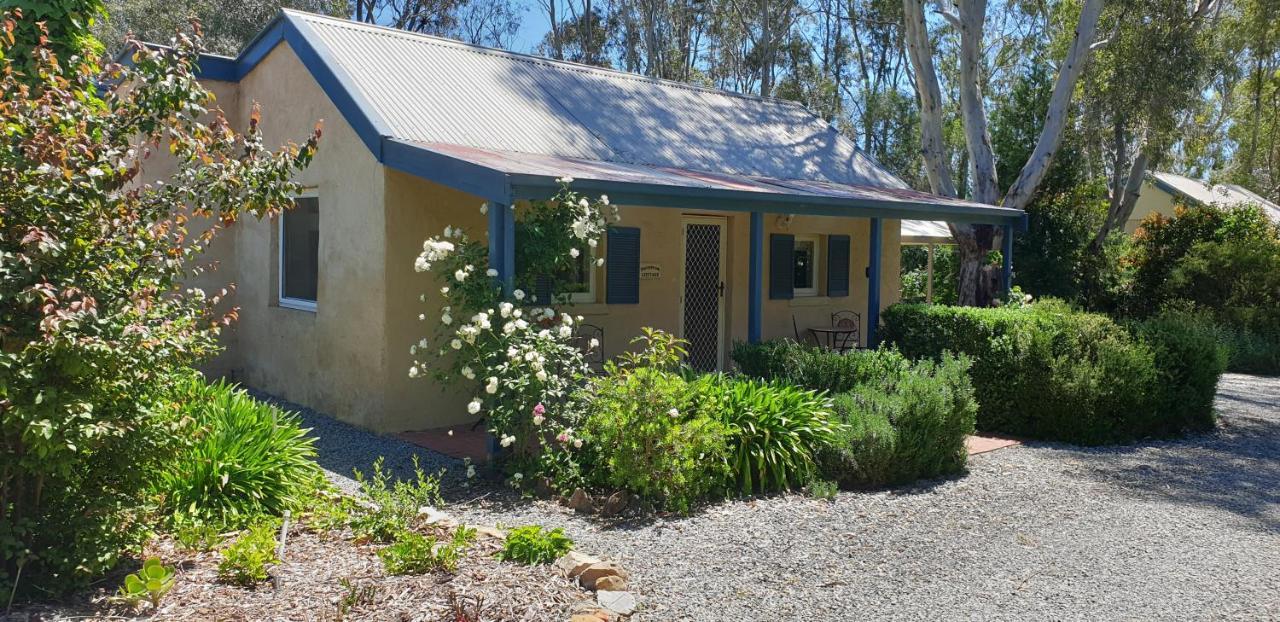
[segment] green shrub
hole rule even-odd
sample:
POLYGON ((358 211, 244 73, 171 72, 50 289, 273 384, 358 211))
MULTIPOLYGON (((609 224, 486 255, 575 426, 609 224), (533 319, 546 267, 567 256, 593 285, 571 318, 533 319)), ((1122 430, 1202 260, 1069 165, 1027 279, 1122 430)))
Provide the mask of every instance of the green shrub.
POLYGON ((503 548, 498 554, 500 559, 531 565, 546 564, 551 563, 571 550, 573 546, 572 540, 565 536, 561 527, 546 531, 539 525, 530 525, 512 529, 508 534, 503 548))
POLYGON ((1220 324, 1215 326, 1214 330, 1217 341, 1225 349, 1228 358, 1227 370, 1238 373, 1273 375, 1280 375, 1280 336, 1270 336, 1249 330, 1236 328, 1220 324))
POLYGON ((97 55, 68 56, 62 43, 68 30, 87 28, 90 19, 69 19, 53 4, 5 2, 5 6, 39 7, 11 23, 25 37, 0 39, 0 213, 0 495, 0 595, 41 595, 75 589, 118 563, 122 551, 140 543, 147 529, 148 484, 156 472, 174 460, 175 422, 166 404, 168 383, 217 350, 216 335, 223 322, 216 299, 183 284, 220 227, 192 230, 191 223, 221 222, 229 226, 239 218, 269 216, 290 205, 300 186, 289 181, 313 156, 318 138, 273 152, 263 148, 261 128, 254 123, 244 135, 201 111, 212 110, 213 97, 195 77, 200 42, 180 32, 169 49, 136 48, 131 62, 113 66, 109 81, 97 55), (161 180, 142 178, 145 144, 171 147, 171 174, 161 180), (34 51, 39 20, 51 28, 59 58, 34 51), (106 82, 131 86, 111 92, 109 104, 98 99, 106 82), (36 20, 41 12, 58 19, 36 20))
POLYGON ((245 587, 250 587, 268 578, 268 566, 280 562, 275 553, 277 524, 273 521, 262 521, 251 525, 233 542, 223 552, 217 571, 219 579, 225 582, 245 587))
POLYGON ((979 405, 977 428, 989 432, 1091 445, 1129 441, 1150 436, 1164 436, 1183 429, 1200 427, 1189 422, 1213 416, 1201 401, 1171 414, 1160 383, 1162 375, 1178 374, 1178 362, 1168 359, 1179 348, 1136 336, 1105 316, 1075 311, 1060 302, 1044 301, 1023 309, 988 309, 909 305, 896 305, 885 312, 884 338, 912 358, 939 358, 947 351, 963 353, 973 358, 971 376, 979 405))
POLYGON ((583 436, 586 441, 588 476, 595 484, 627 489, 652 502, 673 510, 686 511, 697 501, 723 490, 728 476, 727 455, 728 427, 695 408, 698 396, 693 385, 678 372, 677 365, 681 355, 679 342, 664 333, 650 333, 643 351, 623 359, 619 364, 607 363, 604 374, 594 379, 586 389, 590 411, 584 425, 583 436))
POLYGON ((181 413, 190 424, 184 432, 184 447, 158 476, 155 486, 164 499, 164 510, 182 514, 186 520, 238 527, 264 516, 278 516, 284 511, 301 509, 326 481, 315 459, 314 439, 307 436, 296 415, 256 400, 242 390, 221 380, 209 385, 197 377, 176 386, 175 392, 181 413))
POLYGON ((182 520, 175 523, 173 534, 174 538, 180 547, 189 551, 207 552, 212 550, 218 546, 222 540, 221 530, 218 525, 204 522, 193 522, 182 520))
POLYGON ((751 377, 783 381, 813 390, 826 391, 832 394, 848 391, 858 386, 900 373, 909 363, 903 357, 885 356, 876 351, 856 350, 841 354, 788 340, 778 340, 753 344, 736 343, 731 355, 741 373, 751 377))
POLYGON ((739 489, 744 493, 783 490, 809 483, 814 473, 814 452, 836 441, 839 426, 833 423, 828 405, 821 394, 782 382, 727 377, 722 375, 706 375, 696 381, 697 405, 699 411, 724 423, 728 428, 729 463, 739 489))
POLYGON ((966 357, 954 357, 948 354, 940 362, 920 361, 899 373, 858 387, 834 398, 834 409, 838 420, 845 426, 839 444, 822 452, 821 460, 824 476, 836 479, 843 487, 853 488, 898 484, 962 472, 967 460, 966 437, 973 433, 977 406, 968 374, 970 363, 966 357))
POLYGON ((421 507, 442 505, 439 477, 426 475, 419 465, 416 454, 413 458, 415 478, 411 481, 401 480, 391 481, 391 476, 382 469, 383 457, 378 457, 373 464, 371 477, 367 478, 358 469, 353 474, 368 502, 350 511, 350 526, 359 541, 389 542, 408 530, 421 507))
POLYGON ((1227 348, 1220 344, 1212 320, 1204 315, 1181 311, 1169 310, 1136 325, 1135 333, 1154 350, 1158 375, 1156 408, 1161 415, 1156 421, 1152 433, 1158 435, 1171 435, 1186 430, 1207 431, 1215 426, 1215 419, 1213 406, 1219 378, 1225 369, 1227 361, 1227 348))
POLYGON ((399 533, 392 544, 378 551, 378 556, 382 561, 386 572, 391 575, 421 574, 436 571, 455 572, 462 556, 476 537, 476 530, 459 524, 449 542, 438 543, 436 538, 409 531, 399 533))

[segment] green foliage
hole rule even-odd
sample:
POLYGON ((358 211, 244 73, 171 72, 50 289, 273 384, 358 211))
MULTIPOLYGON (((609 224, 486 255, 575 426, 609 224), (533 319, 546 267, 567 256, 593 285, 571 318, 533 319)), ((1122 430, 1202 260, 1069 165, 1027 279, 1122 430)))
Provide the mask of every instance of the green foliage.
POLYGON ((278 526, 275 521, 261 521, 250 526, 222 552, 222 558, 218 565, 217 573, 219 580, 244 587, 250 587, 268 578, 268 565, 279 563, 276 553, 276 530, 278 526))
POLYGON ((924 361, 913 363, 896 351, 888 349, 855 351, 841 354, 784 340, 757 344, 737 344, 733 357, 743 374, 787 382, 808 388, 828 388, 838 392, 833 399, 833 420, 836 424, 836 441, 815 447, 815 457, 821 476, 836 480, 843 487, 854 488, 903 483, 917 479, 961 472, 967 456, 964 445, 965 436, 972 433, 977 405, 968 375, 969 359, 946 355, 941 362, 924 361))
MULTIPOLYGON (((901 249, 900 269, 901 273, 902 301, 924 303, 927 297, 928 261, 928 247, 920 245, 904 245, 901 249)), ((958 291, 959 257, 953 245, 937 245, 934 249, 934 268, 933 301, 939 304, 955 304, 958 299, 958 291)))
POLYGON ((83 61, 94 61, 103 51, 103 46, 92 34, 91 30, 106 14, 103 0, 44 0, 36 2, 24 0, 0 0, 0 14, 7 17, 11 11, 21 16, 12 23, 14 41, 4 54, 17 62, 14 69, 21 69, 29 76, 37 76, 42 65, 37 59, 42 50, 47 50, 63 62, 72 62, 74 56, 83 61), (42 46, 40 42, 43 36, 47 42, 42 46))
POLYGON ((1042 301, 1026 308, 985 309, 908 305, 897 305, 886 311, 884 337, 912 358, 940 358, 947 351, 963 353, 973 358, 971 376, 979 405, 977 429, 1023 437, 1088 444, 1125 442, 1149 436, 1164 436, 1204 426, 1199 422, 1212 417, 1211 406, 1197 401, 1171 412, 1161 379, 1174 376, 1200 379, 1211 376, 1215 385, 1219 371, 1197 367, 1202 361, 1180 359, 1186 350, 1180 343, 1155 341, 1167 332, 1153 328, 1151 341, 1134 335, 1104 316, 1076 311, 1057 301, 1042 301))
POLYGON ((175 398, 185 425, 180 432, 184 446, 155 481, 155 488, 164 500, 163 509, 180 514, 190 520, 238 528, 263 516, 277 516, 288 510, 300 510, 327 481, 315 460, 314 438, 308 437, 296 414, 285 412, 273 405, 257 401, 240 388, 221 380, 209 385, 197 376, 175 386, 175 398))
POLYGON ((726 462, 729 429, 725 425, 696 407, 700 398, 695 387, 675 369, 684 354, 679 340, 665 333, 647 330, 645 336, 636 340, 645 346, 638 351, 624 355, 619 362, 608 362, 602 375, 592 380, 586 391, 589 395, 589 414, 584 424, 590 479, 600 484, 623 488, 670 509, 686 512, 695 501, 711 495, 722 488, 728 473, 726 462))
POLYGON ((945 354, 940 362, 920 361, 894 375, 888 375, 836 397, 833 409, 847 430, 835 450, 826 450, 821 460, 827 476, 850 488, 901 484, 916 480, 960 473, 964 470, 967 459, 966 437, 974 432, 977 404, 968 374, 970 360, 945 354))
POLYGON ((784 381, 809 389, 840 393, 871 382, 876 382, 885 377, 895 377, 910 365, 903 357, 872 350, 856 350, 841 354, 787 340, 778 340, 753 344, 735 343, 731 356, 742 374, 758 378, 784 381))
POLYGON ((1136 325, 1135 334, 1153 349, 1158 376, 1157 411, 1162 414, 1155 425, 1163 427, 1152 430, 1155 435, 1171 435, 1186 429, 1203 431, 1212 429, 1215 424, 1214 403, 1218 381, 1227 364, 1227 348, 1220 344, 1212 320, 1205 315, 1182 311, 1168 310, 1136 325))
POLYGON ((805 488, 805 492, 811 497, 815 499, 830 500, 836 499, 839 489, 837 482, 832 480, 814 479, 805 488))
POLYGON ((378 457, 373 463, 371 477, 367 478, 361 471, 355 470, 355 478, 368 502, 354 509, 351 514, 350 525, 358 540, 380 542, 391 542, 400 534, 409 531, 413 520, 423 506, 437 506, 441 504, 439 475, 427 476, 420 466, 416 454, 413 458, 415 478, 411 481, 397 479, 393 482, 391 476, 382 469, 383 457, 378 457))
POLYGON ((502 550, 497 554, 500 559, 531 565, 549 564, 570 551, 573 546, 572 540, 565 536, 561 527, 546 531, 539 525, 530 525, 515 528, 509 531, 502 550))
POLYGON ((1028 229, 1014 237, 1015 284, 1036 297, 1053 297, 1074 301, 1082 301, 1094 285, 1098 268, 1093 265, 1094 256, 1090 254, 1089 247, 1107 212, 1106 187, 1100 182, 1074 184, 1051 194, 1044 189, 1027 208, 1028 229))
POLYGON ((165 566, 158 558, 152 557, 145 560, 142 567, 138 572, 127 575, 114 600, 125 603, 132 607, 137 607, 143 600, 150 602, 153 608, 158 608, 161 600, 172 588, 175 583, 175 572, 173 568, 165 566))
POLYGON ((455 572, 462 556, 476 537, 476 530, 459 525, 448 542, 440 543, 433 537, 427 536, 411 531, 403 531, 398 534, 392 544, 378 551, 378 555, 382 562, 387 573, 391 575, 421 574, 434 571, 455 572))
POLYGON ((348 18, 347 3, 334 0, 235 0, 231 2, 210 2, 198 0, 167 0, 163 2, 148 0, 106 0, 107 16, 94 29, 108 51, 114 53, 124 49, 126 35, 131 32, 139 40, 160 43, 166 42, 178 31, 188 27, 193 18, 199 20, 206 45, 211 53, 234 56, 264 27, 274 18, 282 7, 348 18))
MULTIPOLYGON (((0 36, 0 134, 6 138, 0 157, 0 277, 0 473, 0 593, 8 593, 21 567, 21 590, 71 590, 116 564, 121 550, 139 542, 145 524, 139 518, 149 480, 172 462, 180 428, 169 404, 168 384, 216 350, 215 336, 227 319, 212 311, 221 299, 181 285, 200 265, 200 255, 215 234, 245 214, 268 217, 291 205, 299 186, 288 181, 312 159, 319 132, 302 147, 290 145, 275 153, 264 147, 255 116, 242 135, 211 107, 213 98, 194 77, 199 41, 181 34, 169 50, 138 50, 130 67, 79 65, 61 51, 57 63, 46 53, 20 53, 0 36), (164 145, 175 172, 163 183, 142 184, 140 163, 155 145, 164 145), (132 86, 94 98, 103 77, 132 86), (37 72, 12 65, 15 56, 40 66, 37 72)), ((55 28, 74 26, 59 16, 55 28)))
POLYGON ((180 547, 189 551, 207 552, 216 548, 222 541, 221 529, 215 523, 183 520, 175 520, 175 526, 173 533, 174 538, 180 547))
POLYGON ((783 382, 726 377, 722 375, 706 375, 696 381, 697 410, 728 426, 729 463, 739 488, 744 493, 784 490, 808 483, 815 473, 814 452, 835 442, 839 433, 839 425, 834 423, 824 395, 783 382))
POLYGON ((1228 369, 1258 373, 1280 373, 1276 357, 1280 350, 1280 229, 1257 207, 1224 208, 1211 206, 1180 208, 1172 219, 1156 215, 1146 220, 1135 235, 1132 247, 1124 258, 1133 274, 1132 281, 1117 305, 1124 314, 1141 319, 1170 307, 1189 308, 1206 313, 1218 326, 1219 341, 1229 349, 1228 369))

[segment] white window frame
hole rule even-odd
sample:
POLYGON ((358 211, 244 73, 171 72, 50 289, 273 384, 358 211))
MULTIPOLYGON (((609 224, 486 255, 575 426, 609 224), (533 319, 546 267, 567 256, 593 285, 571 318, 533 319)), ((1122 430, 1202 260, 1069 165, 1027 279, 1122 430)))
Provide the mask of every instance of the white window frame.
POLYGON ((587 286, 587 291, 583 292, 574 292, 570 293, 570 302, 576 304, 594 304, 596 301, 596 272, 601 268, 596 265, 594 256, 588 255, 586 260, 587 286))
MULTIPOLYGON (((813 287, 805 288, 793 287, 793 297, 815 297, 819 296, 821 277, 821 236, 817 235, 795 235, 793 244, 797 246, 802 242, 812 242, 813 246, 813 278, 812 283, 813 287)), ((793 271, 794 269, 794 254, 793 256, 793 271)))
MULTIPOLYGON (((318 300, 314 301, 290 297, 286 297, 284 292, 285 276, 285 234, 284 229, 286 212, 280 213, 277 219, 278 250, 277 261, 277 300, 280 307, 316 313, 318 300)), ((319 192, 315 189, 309 189, 301 192, 295 196, 296 199, 313 198, 319 202, 319 192)), ((319 268, 317 264, 317 286, 319 275, 319 268)))

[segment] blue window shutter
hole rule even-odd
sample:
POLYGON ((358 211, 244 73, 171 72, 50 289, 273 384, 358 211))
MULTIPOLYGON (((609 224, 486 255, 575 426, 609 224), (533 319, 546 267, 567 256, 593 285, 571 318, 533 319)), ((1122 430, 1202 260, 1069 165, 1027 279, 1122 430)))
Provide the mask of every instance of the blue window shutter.
POLYGON ((639 304, 640 229, 632 227, 610 227, 607 234, 606 289, 606 304, 639 304))
POLYGON ((794 278, 795 274, 794 259, 794 236, 789 234, 770 234, 770 282, 769 287, 770 299, 792 299, 794 295, 794 278))
POLYGON ((845 297, 849 295, 850 260, 850 235, 829 235, 827 242, 827 296, 832 297, 845 297))

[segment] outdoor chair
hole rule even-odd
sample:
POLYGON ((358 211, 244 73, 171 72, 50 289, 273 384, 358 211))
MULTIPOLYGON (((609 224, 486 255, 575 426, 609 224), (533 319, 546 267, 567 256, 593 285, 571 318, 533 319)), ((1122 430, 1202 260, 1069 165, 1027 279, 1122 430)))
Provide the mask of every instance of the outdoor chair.
POLYGON ((861 318, 859 313, 849 310, 842 310, 831 313, 832 328, 853 329, 853 332, 839 335, 836 347, 841 353, 858 347, 860 336, 860 330, 861 318))

